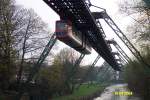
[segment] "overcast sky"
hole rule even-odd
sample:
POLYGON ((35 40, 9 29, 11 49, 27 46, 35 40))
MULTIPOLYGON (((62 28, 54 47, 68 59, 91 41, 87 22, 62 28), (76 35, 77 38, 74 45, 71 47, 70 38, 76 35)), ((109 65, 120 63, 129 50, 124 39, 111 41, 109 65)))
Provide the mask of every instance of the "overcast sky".
MULTIPOLYGON (((30 8, 34 9, 34 10, 43 20, 43 21, 47 23, 50 28, 50 31, 53 32, 54 32, 55 28, 55 21, 58 20, 59 20, 59 16, 49 7, 41 0, 16 0, 16 4, 18 4, 24 6, 26 8, 30 8)), ((120 14, 119 11, 119 3, 123 0, 91 0, 92 4, 106 9, 107 11, 107 12, 120 28, 123 32, 126 32, 126 28, 129 23, 131 23, 131 19, 128 17, 126 17, 120 14)), ((112 30, 107 26, 109 25, 106 25, 104 21, 101 21, 103 27, 106 34, 108 38, 108 39, 115 38, 116 41, 117 39, 117 41, 126 52, 129 53, 128 49, 126 48, 116 36, 112 30)), ((86 64, 92 63, 96 57, 97 55, 97 53, 93 51, 91 55, 86 56, 84 60, 82 61, 86 61, 86 64)), ((97 64, 97 65, 101 65, 103 61, 101 58, 97 64)), ((63 44, 63 48, 65 45, 62 43, 60 43, 61 47, 60 48, 62 47, 63 44)), ((95 11, 98 9, 91 9, 95 11)), ((115 49, 114 50, 115 52, 115 49)))

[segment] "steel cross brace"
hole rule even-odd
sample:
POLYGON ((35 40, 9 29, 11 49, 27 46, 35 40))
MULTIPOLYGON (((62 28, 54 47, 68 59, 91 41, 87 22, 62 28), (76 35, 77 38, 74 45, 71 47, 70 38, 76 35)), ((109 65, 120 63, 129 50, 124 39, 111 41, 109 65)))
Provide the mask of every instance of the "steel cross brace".
POLYGON ((33 78, 36 73, 38 73, 43 62, 48 55, 50 51, 56 42, 57 39, 56 38, 55 34, 53 34, 45 48, 39 58, 37 62, 33 67, 30 72, 28 77, 26 83, 30 83, 28 82, 32 81, 33 78))
POLYGON ((136 59, 140 61, 140 62, 144 64, 150 68, 150 65, 146 63, 140 53, 128 39, 124 34, 115 23, 110 17, 107 13, 106 10, 105 12, 101 12, 103 16, 103 18, 105 21, 112 29, 116 34, 128 48, 135 57, 136 59))
POLYGON ((107 72, 106 72, 102 78, 103 78, 103 81, 100 83, 102 84, 106 81, 105 78, 109 73, 111 71, 113 71, 112 68, 108 68, 107 72))
POLYGON ((79 65, 84 57, 85 55, 86 54, 81 54, 78 60, 77 59, 74 65, 74 68, 78 66, 79 66, 79 65))
MULTIPOLYGON (((29 75, 25 83, 26 85, 30 83, 35 75, 37 73, 38 73, 43 62, 48 55, 50 51, 56 42, 57 38, 56 40, 56 37, 54 33, 51 38, 50 39, 50 40, 43 51, 39 58, 37 62, 30 71, 29 75)), ((20 85, 19 86, 19 91, 15 98, 13 99, 16 100, 20 100, 25 90, 25 87, 24 87, 20 85)))
POLYGON ((132 60, 129 58, 129 57, 119 45, 114 39, 110 40, 107 40, 108 43, 114 45, 115 47, 123 57, 123 58, 127 60, 125 61, 129 61, 128 62, 132 60))
POLYGON ((128 39, 124 34, 115 23, 108 14, 107 15, 106 9, 99 7, 91 4, 89 5, 100 9, 103 11, 99 12, 100 17, 98 18, 100 19, 104 19, 105 21, 112 29, 116 34, 122 41, 127 47, 135 57, 136 59, 140 61, 140 62, 144 64, 150 68, 150 65, 146 62, 144 60, 140 53, 128 39))
MULTIPOLYGON (((111 68, 110 67, 106 67, 108 68, 101 74, 101 78, 104 80, 105 76, 107 75, 111 68)), ((101 81, 101 83, 105 82, 103 81, 101 81)), ((97 74, 98 74, 98 73, 97 72, 97 74)))
MULTIPOLYGON (((120 58, 121 62, 128 64, 127 63, 127 62, 125 58, 124 58, 120 53, 118 57, 120 58)), ((121 65, 123 65, 122 63, 121 65)))
POLYGON ((87 76, 93 69, 96 64, 101 57, 102 56, 98 55, 90 67, 87 71, 86 73, 81 80, 80 84, 77 86, 77 90, 78 89, 84 80, 87 76))
POLYGON ((129 57, 117 43, 113 45, 116 47, 116 48, 120 53, 128 62, 132 60, 129 58, 129 57))
POLYGON ((76 61, 72 69, 68 79, 67 78, 67 82, 69 79, 69 81, 74 79, 75 75, 75 74, 77 71, 80 64, 82 60, 85 56, 85 54, 81 54, 80 56, 76 61))
POLYGON ((75 74, 77 70, 79 65, 80 65, 81 62, 85 55, 86 54, 81 54, 80 56, 76 61, 74 65, 74 67, 73 67, 71 72, 72 72, 70 75, 70 77, 74 77, 74 72, 75 74))
MULTIPOLYGON (((105 68, 105 62, 108 63, 105 61, 101 66, 101 67, 99 67, 98 71, 95 73, 97 74, 102 70, 100 69, 104 66, 105 68)), ((106 68, 106 69, 107 70, 109 67, 106 68)), ((104 71, 104 73, 105 73, 105 72, 104 71)))

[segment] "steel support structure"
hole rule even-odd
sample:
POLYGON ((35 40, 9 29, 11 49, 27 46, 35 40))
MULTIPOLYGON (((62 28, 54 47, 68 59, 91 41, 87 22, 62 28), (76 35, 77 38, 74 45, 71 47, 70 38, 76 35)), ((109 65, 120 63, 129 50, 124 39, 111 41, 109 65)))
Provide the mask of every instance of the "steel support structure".
POLYGON ((71 73, 70 73, 66 82, 69 81, 73 80, 71 81, 73 81, 76 73, 78 70, 79 66, 81 62, 85 56, 85 54, 81 54, 80 56, 76 61, 72 69, 71 68, 71 73))
POLYGON ((132 60, 129 58, 129 57, 117 43, 115 44, 113 44, 119 52, 123 57, 125 59, 127 60, 125 61, 129 61, 128 62, 132 60))
POLYGON ((36 73, 38 73, 43 62, 48 55, 52 48, 56 42, 57 38, 56 38, 55 34, 53 34, 48 43, 45 47, 43 51, 38 60, 31 70, 27 79, 26 83, 27 83, 31 82, 36 73))
POLYGON ((146 66, 150 68, 150 65, 146 62, 144 60, 140 53, 128 39, 125 35, 119 28, 107 13, 106 10, 106 9, 93 5, 90 3, 90 7, 91 6, 101 9, 102 11, 97 13, 99 17, 99 19, 104 19, 105 21, 112 29, 116 34, 122 41, 124 43, 134 56, 134 57, 142 63, 146 65, 146 66))
POLYGON ((72 69, 71 70, 71 74, 69 75, 69 79, 67 80, 70 80, 74 78, 76 76, 74 76, 77 71, 79 66, 81 62, 85 56, 85 54, 80 54, 80 57, 76 60, 74 65, 72 69))
MULTIPOLYGON (((38 73, 43 62, 48 55, 52 48, 56 42, 57 39, 56 38, 55 34, 53 34, 50 39, 48 43, 45 47, 37 62, 36 61, 36 65, 35 63, 34 65, 31 70, 30 69, 29 75, 25 83, 25 85, 27 85, 31 82, 35 75, 36 74, 38 73)), ((25 87, 21 85, 19 85, 19 89, 18 93, 14 99, 15 100, 20 100, 22 96, 22 95, 25 91, 25 87)))
POLYGON ((92 64, 88 69, 86 73, 82 78, 79 85, 76 87, 79 88, 82 83, 86 78, 93 70, 94 67, 98 61, 101 57, 102 56, 98 55, 92 64))
MULTIPOLYGON (((111 71, 113 71, 112 68, 108 67, 108 68, 103 74, 101 78, 103 79, 101 82, 100 80, 101 84, 103 84, 105 80, 104 80, 108 73, 111 71)), ((115 74, 114 76, 116 80, 117 72, 116 70, 115 72, 112 73, 115 74)))
POLYGON ((72 74, 74 74, 77 70, 81 62, 85 56, 85 54, 81 54, 80 56, 76 61, 72 70, 72 74))
POLYGON ((131 61, 130 57, 128 56, 120 46, 115 40, 107 40, 107 43, 114 45, 117 50, 119 51, 120 55, 122 55, 124 59, 127 59, 125 60, 129 62, 130 61, 131 61))
POLYGON ((119 65, 121 63, 123 65, 122 63, 127 63, 127 61, 122 57, 123 56, 118 53, 120 55, 114 55, 118 57, 119 58, 115 60, 118 62, 119 65), (119 62, 120 62, 120 63, 119 64, 119 62))
POLYGON ((144 60, 140 53, 128 39, 125 35, 115 23, 107 13, 106 11, 102 11, 104 12, 100 12, 102 17, 102 19, 106 20, 105 21, 112 29, 116 34, 122 41, 124 43, 134 56, 134 57, 142 63, 146 65, 146 66, 150 68, 150 65, 144 61, 144 60))
POLYGON ((105 38, 106 38, 105 32, 104 31, 99 20, 96 20, 97 25, 101 31, 104 39, 105 38))
POLYGON ((69 20, 73 23, 74 27, 76 27, 77 30, 81 31, 82 34, 84 34, 90 43, 90 44, 96 52, 108 62, 113 68, 114 69, 120 71, 120 69, 114 58, 114 57, 111 52, 111 51, 108 46, 104 38, 103 33, 103 32, 99 27, 89 8, 90 5, 86 5, 88 4, 83 0, 42 0, 50 7, 59 15, 62 20, 69 20))
MULTIPOLYGON (((121 61, 119 62, 124 63, 128 64, 127 63, 129 62, 125 60, 127 59, 123 59, 125 58, 121 55, 119 55, 119 57, 121 61)), ((123 64, 122 63, 122 65, 123 65, 123 64)))
MULTIPOLYGON (((105 75, 107 75, 108 71, 109 73, 110 67, 107 67, 105 71, 101 74, 101 78, 104 79, 105 75)), ((98 74, 98 73, 97 72, 97 74, 98 74)))

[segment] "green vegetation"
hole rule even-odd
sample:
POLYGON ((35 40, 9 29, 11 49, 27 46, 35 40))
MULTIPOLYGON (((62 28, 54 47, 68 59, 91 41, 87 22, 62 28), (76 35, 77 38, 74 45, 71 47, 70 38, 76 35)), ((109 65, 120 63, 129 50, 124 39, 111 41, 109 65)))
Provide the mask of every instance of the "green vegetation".
MULTIPOLYGON (((139 61, 133 60, 135 61, 130 62, 127 65, 125 72, 125 79, 128 84, 129 90, 130 88, 132 92, 133 90, 133 92, 138 95, 145 100, 149 100, 150 96, 150 85, 149 87, 150 81, 150 69, 149 67, 144 65, 145 64, 141 64, 139 61)), ((150 48, 147 47, 143 52, 144 52, 143 57, 146 62, 150 65, 149 58, 150 60, 150 48)))
POLYGON ((64 96, 58 97, 53 98, 52 100, 78 100, 80 97, 85 96, 89 96, 99 91, 103 91, 104 90, 104 86, 94 84, 94 85, 87 86, 89 85, 87 84, 83 84, 85 85, 81 85, 79 89, 74 90, 73 94, 64 96))
POLYGON ((149 65, 144 64, 139 61, 133 59, 128 63, 124 73, 126 82, 128 83, 128 88, 143 99, 144 100, 149 100, 150 96, 150 85, 149 87, 150 81, 150 44, 150 9, 148 5, 149 5, 149 0, 138 0, 134 2, 130 1, 124 2, 123 6, 120 8, 123 8, 122 11, 132 17, 134 16, 134 21, 129 27, 128 25, 128 30, 130 33, 130 37, 132 37, 131 41, 131 43, 133 39, 137 40, 133 43, 140 49, 141 55, 143 56, 143 60, 149 65))
POLYGON ((76 59, 76 55, 77 56, 72 50, 68 49, 62 49, 54 58, 52 65, 49 66, 41 69, 41 71, 40 71, 37 83, 42 85, 45 86, 46 86, 45 82, 46 84, 47 82, 48 92, 49 90, 49 95, 62 95, 71 94, 73 92, 74 88, 74 86, 77 84, 73 81, 78 80, 75 78, 77 70, 74 69, 74 63, 76 59))
MULTIPOLYGON (((23 89, 18 86, 24 87, 24 82, 27 78, 30 73, 29 73, 33 66, 35 64, 47 42, 46 40, 50 41, 49 40, 49 32, 47 26, 33 10, 29 9, 25 9, 15 5, 14 0, 1 0, 0 7, 0 40, 1 38, 0 45, 0 100, 4 100, 7 96, 6 92, 17 92, 23 89)), ((79 57, 73 50, 65 48, 55 55, 49 54, 52 56, 47 58, 48 62, 42 64, 41 69, 33 79, 33 82, 30 84, 26 84, 30 89, 23 92, 30 92, 26 94, 33 94, 38 96, 42 94, 51 97, 55 96, 53 100, 78 100, 79 98, 84 96, 87 97, 95 94, 95 93, 103 91, 104 87, 109 85, 115 81, 115 72, 111 69, 107 69, 111 67, 106 63, 103 64, 103 67, 98 66, 90 69, 91 65, 83 66, 85 67, 78 66, 74 67, 75 63, 79 57), (81 85, 77 90, 76 87, 78 84, 89 83, 93 83, 89 85, 87 84, 81 85), (95 84, 97 81, 100 84, 95 84), (102 83, 106 85, 101 86, 102 83)), ((132 91, 141 96, 145 100, 149 100, 150 96, 150 68, 139 62, 135 60, 128 63, 125 72, 125 77, 126 81, 129 85, 129 87, 132 91)), ((134 28, 130 27, 132 34, 133 38, 137 41, 139 47, 146 47, 142 50, 143 54, 143 57, 146 62, 150 64, 149 60, 150 58, 150 44, 149 46, 150 40, 150 11, 148 7, 140 6, 132 8, 139 8, 134 11, 140 12, 140 16, 137 18, 138 22, 132 24, 134 28)), ((144 0, 148 6, 147 0, 144 0)), ((131 7, 128 8, 133 11, 131 7)), ((14 97, 14 94, 10 95, 14 97)))

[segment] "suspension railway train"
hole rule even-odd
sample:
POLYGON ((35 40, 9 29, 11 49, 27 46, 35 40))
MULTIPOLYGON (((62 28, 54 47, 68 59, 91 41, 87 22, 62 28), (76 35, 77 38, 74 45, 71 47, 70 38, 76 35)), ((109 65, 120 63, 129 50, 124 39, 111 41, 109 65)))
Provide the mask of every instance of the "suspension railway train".
POLYGON ((92 47, 91 46, 89 43, 89 42, 86 38, 84 34, 81 33, 83 32, 78 31, 72 24, 70 21, 66 20, 59 20, 57 21, 56 22, 56 27, 55 31, 57 39, 58 39, 63 42, 69 46, 73 48, 77 51, 84 54, 90 54, 91 52, 92 47))

